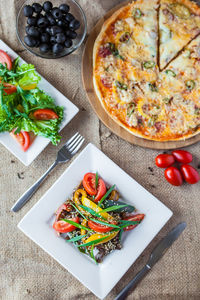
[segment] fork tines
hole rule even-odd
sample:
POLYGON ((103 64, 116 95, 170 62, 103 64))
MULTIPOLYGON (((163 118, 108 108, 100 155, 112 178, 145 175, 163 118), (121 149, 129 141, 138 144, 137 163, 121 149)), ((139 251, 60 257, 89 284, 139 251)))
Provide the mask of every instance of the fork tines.
POLYGON ((80 135, 81 134, 77 132, 75 135, 70 138, 64 146, 71 154, 74 154, 79 150, 85 139, 84 137, 80 135))

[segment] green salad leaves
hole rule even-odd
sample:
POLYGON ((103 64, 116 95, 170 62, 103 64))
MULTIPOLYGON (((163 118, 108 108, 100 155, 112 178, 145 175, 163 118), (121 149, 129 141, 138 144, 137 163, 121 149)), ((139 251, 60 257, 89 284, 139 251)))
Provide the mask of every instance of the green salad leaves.
POLYGON ((59 126, 63 118, 64 108, 56 105, 53 98, 48 95, 42 90, 37 87, 37 85, 41 79, 39 75, 37 74, 33 65, 29 64, 25 64, 19 65, 19 59, 16 59, 13 63, 12 70, 8 70, 6 66, 0 64, 0 132, 11 131, 16 128, 16 132, 20 132, 21 130, 28 131, 32 131, 36 135, 42 136, 51 140, 52 144, 56 145, 60 141, 61 137, 58 135, 59 126), (47 120, 38 120, 34 118, 33 113, 39 109, 51 109, 57 114, 59 118, 47 120), (16 92, 8 94, 6 92, 9 88, 8 84, 16 86, 16 92))

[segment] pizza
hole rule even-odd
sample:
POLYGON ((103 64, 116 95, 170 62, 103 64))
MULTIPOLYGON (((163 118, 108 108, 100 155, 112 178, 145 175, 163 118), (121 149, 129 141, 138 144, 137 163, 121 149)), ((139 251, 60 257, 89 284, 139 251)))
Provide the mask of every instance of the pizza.
POLYGON ((104 109, 114 121, 134 135, 156 141, 165 141, 185 139, 197 134, 200 130, 200 9, 196 4, 186 0, 138 0, 130 3, 116 11, 103 25, 94 45, 93 56, 93 81, 95 91, 104 109))

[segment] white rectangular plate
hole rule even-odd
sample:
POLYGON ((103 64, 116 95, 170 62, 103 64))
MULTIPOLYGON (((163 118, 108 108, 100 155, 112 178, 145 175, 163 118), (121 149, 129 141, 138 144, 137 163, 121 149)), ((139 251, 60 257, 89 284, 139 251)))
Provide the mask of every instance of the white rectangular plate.
POLYGON ((89 144, 65 171, 62 175, 30 211, 26 215, 21 221, 18 226, 23 232, 48 253, 79 280, 98 297, 102 299, 107 295, 128 269, 135 261, 172 215, 172 211, 169 209, 128 175, 104 154, 92 144, 89 144), (133 230, 126 233, 122 239, 123 249, 114 251, 107 256, 101 264, 97 265, 85 255, 81 253, 71 244, 66 243, 64 239, 57 236, 52 227, 53 222, 55 218, 54 213, 57 209, 66 199, 72 195, 73 190, 81 181, 85 173, 90 172, 96 172, 110 185, 115 184, 123 199, 136 207, 142 213, 146 215, 141 224, 133 230))
MULTIPOLYGON (((0 143, 1 143, 26 166, 30 165, 35 158, 39 155, 50 142, 49 140, 41 136, 37 136, 34 141, 30 148, 25 152, 22 151, 20 147, 16 142, 10 135, 7 131, 4 133, 0 133, 0 143)), ((46 80, 41 75, 41 80, 39 84, 39 88, 43 90, 47 93, 54 99, 56 104, 64 107, 64 118, 60 126, 60 130, 64 128, 72 119, 78 112, 79 110, 73 103, 62 94, 46 80)), ((0 39, 0 49, 6 51, 11 58, 13 60, 19 56, 0 39)), ((20 58, 20 63, 26 62, 20 58)))

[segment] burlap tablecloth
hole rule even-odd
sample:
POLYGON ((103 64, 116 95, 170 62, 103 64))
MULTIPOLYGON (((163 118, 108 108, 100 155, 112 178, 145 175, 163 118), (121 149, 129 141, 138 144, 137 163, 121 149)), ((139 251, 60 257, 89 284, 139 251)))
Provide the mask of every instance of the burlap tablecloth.
MULTIPOLYGON (((92 142, 130 175, 171 209, 174 213, 173 217, 119 282, 106 299, 112 299, 129 281, 145 263, 156 242, 162 237, 176 224, 181 221, 186 221, 188 225, 186 230, 147 276, 129 296, 128 299, 175 299, 179 300, 200 299, 200 184, 192 186, 185 184, 181 187, 172 187, 163 179, 163 171, 154 166, 154 158, 160 152, 134 146, 124 141, 113 134, 100 122, 90 107, 83 89, 81 79, 81 58, 83 47, 68 57, 57 60, 46 60, 35 57, 24 50, 17 39, 15 31, 15 20, 17 11, 22 1, 0 0, 0 37, 23 58, 27 61, 33 63, 42 75, 80 108, 80 114, 62 131, 63 142, 76 131, 80 131, 88 141, 92 142), (149 167, 154 168, 152 172, 149 167)), ((55 159, 57 148, 50 144, 30 166, 26 167, 21 163, 0 144, 1 163, 0 174, 0 228, 1 232, 0 239, 0 299, 5 300, 59 300, 64 299, 75 300, 82 299, 86 300, 97 299, 91 292, 55 261, 21 232, 16 228, 17 224, 21 219, 63 172, 68 165, 60 165, 49 177, 27 205, 17 214, 11 212, 10 208, 22 193, 39 178, 55 159)), ((88 22, 88 33, 97 20, 101 17, 120 0, 104 0, 100 1, 88 0, 81 0, 80 3, 85 11, 88 22)), ((197 166, 200 162, 200 152, 199 143, 186 148, 194 154, 194 165, 197 166)), ((118 265, 123 264, 123 259, 118 265)))

